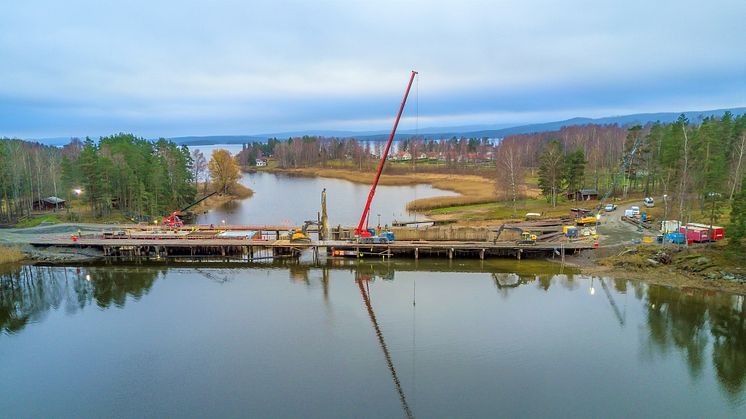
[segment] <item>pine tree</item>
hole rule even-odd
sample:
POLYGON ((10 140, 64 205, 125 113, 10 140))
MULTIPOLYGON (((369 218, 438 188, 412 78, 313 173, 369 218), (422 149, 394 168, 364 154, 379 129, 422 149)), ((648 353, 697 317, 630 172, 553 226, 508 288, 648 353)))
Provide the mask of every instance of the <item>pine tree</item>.
POLYGON ((568 154, 565 158, 564 167, 564 181, 567 186, 567 192, 573 194, 583 186, 584 182, 585 167, 586 163, 584 151, 582 149, 578 149, 573 152, 568 154))
POLYGON ((742 187, 741 191, 734 196, 731 211, 730 220, 731 223, 728 228, 729 242, 729 247, 743 255, 743 252, 746 252, 746 187, 742 187))

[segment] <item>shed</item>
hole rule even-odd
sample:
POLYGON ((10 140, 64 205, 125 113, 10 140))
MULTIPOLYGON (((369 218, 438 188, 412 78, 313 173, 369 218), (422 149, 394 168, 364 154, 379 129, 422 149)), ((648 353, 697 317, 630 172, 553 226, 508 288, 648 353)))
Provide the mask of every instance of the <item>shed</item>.
POLYGON ((567 198, 573 200, 579 201, 583 201, 598 200, 599 196, 597 189, 580 189, 574 192, 567 192, 567 198))
POLYGON ((46 211, 51 210, 60 209, 64 209, 66 201, 58 197, 52 196, 39 200, 33 201, 33 206, 34 210, 46 211))

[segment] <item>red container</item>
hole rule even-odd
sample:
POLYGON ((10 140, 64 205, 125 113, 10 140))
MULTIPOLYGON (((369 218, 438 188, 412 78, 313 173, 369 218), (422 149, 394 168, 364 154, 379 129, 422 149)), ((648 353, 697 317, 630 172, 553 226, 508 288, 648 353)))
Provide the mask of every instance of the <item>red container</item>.
POLYGON ((709 241, 708 230, 699 227, 691 226, 683 226, 679 228, 679 232, 685 234, 688 242, 705 242, 709 241))
POLYGON ((705 224, 697 223, 689 223, 688 226, 690 227, 694 227, 712 231, 711 232, 711 240, 715 241, 724 239, 724 228, 720 226, 713 225, 710 230, 710 226, 705 224))

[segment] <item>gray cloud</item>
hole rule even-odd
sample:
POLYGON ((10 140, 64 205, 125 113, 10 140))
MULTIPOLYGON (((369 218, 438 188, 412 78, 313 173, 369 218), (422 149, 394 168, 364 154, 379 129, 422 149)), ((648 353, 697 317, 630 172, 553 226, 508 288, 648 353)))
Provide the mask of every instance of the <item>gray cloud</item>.
POLYGON ((387 128, 411 68, 419 69, 420 114, 423 123, 434 125, 516 122, 599 112, 676 110, 745 105, 746 58, 741 41, 746 38, 745 1, 690 2, 563 2, 473 1, 459 2, 262 2, 135 1, 111 3, 73 1, 12 2, 0 8, 0 135, 39 136, 102 134, 126 130, 146 136, 196 134, 251 133, 305 128, 352 129, 387 128))

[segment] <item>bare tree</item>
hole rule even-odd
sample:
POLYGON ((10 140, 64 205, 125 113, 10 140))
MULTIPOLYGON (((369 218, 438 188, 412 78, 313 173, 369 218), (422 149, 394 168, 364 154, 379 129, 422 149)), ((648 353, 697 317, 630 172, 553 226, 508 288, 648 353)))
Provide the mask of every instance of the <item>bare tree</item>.
POLYGON ((503 142, 497 146, 495 156, 497 171, 496 186, 503 194, 505 198, 510 197, 514 215, 517 211, 517 201, 519 197, 520 191, 524 183, 525 172, 523 162, 520 145, 514 141, 503 142))

